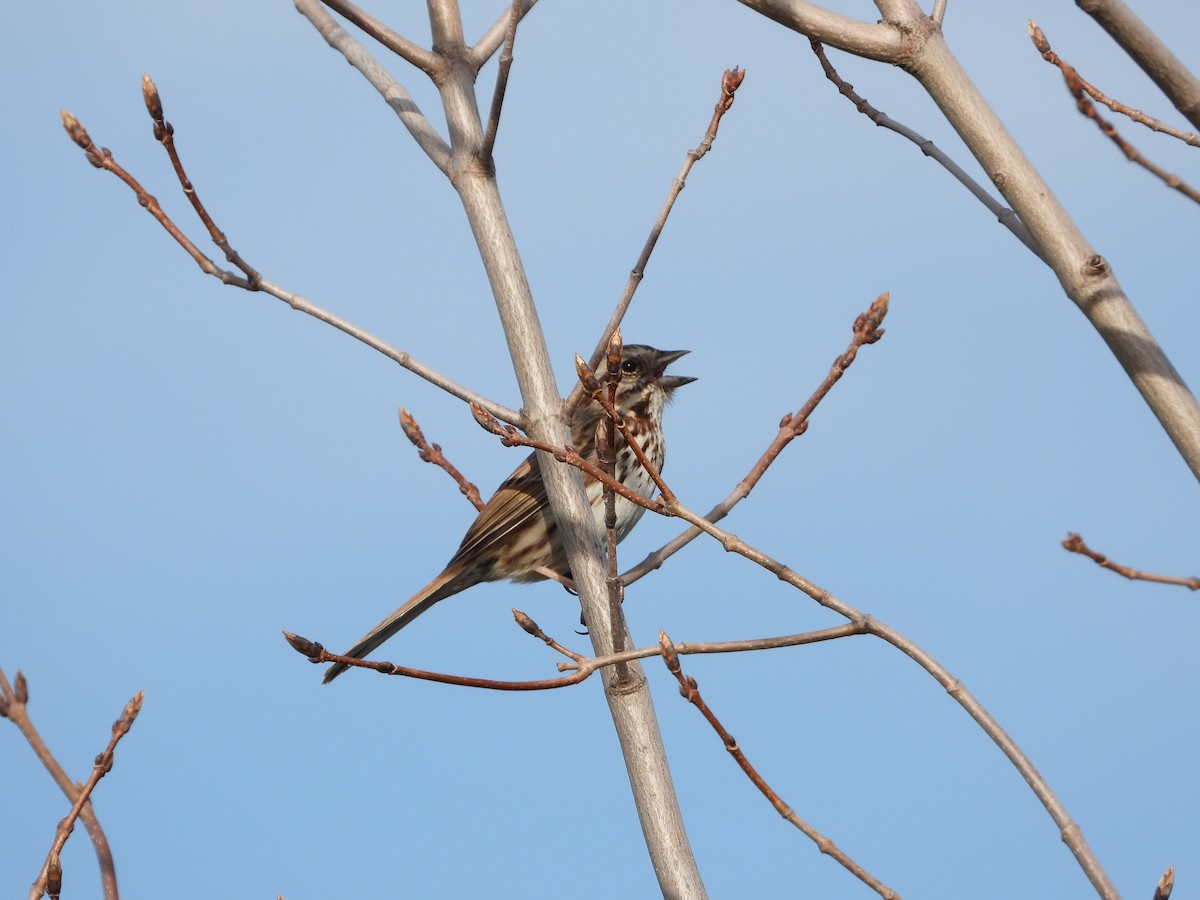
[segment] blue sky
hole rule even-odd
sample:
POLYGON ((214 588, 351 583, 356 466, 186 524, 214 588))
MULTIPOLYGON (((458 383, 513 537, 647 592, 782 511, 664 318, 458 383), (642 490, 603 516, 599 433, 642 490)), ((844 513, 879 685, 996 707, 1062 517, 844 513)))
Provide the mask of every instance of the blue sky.
MULTIPOLYGON (((486 493, 520 460, 479 429, 465 408, 353 341, 268 297, 233 291, 202 275, 113 178, 88 167, 57 121, 66 106, 199 238, 140 103, 141 72, 155 77, 192 179, 237 250, 267 275, 510 407, 520 405, 483 273, 457 198, 370 87, 287 5, 27 4, 14 14, 4 73, 2 372, 0 666, 28 675, 33 718, 72 775, 82 781, 126 700, 144 689, 145 709, 95 796, 127 897, 652 896, 656 894, 599 683, 536 695, 498 695, 351 672, 331 687, 280 638, 284 628, 340 648, 437 574, 473 516, 451 482, 418 460, 395 423, 402 405, 486 493)), ((882 290, 893 295, 885 338, 868 349, 726 527, 916 641, 961 678, 1036 763, 1124 894, 1144 897, 1169 863, 1186 891, 1200 838, 1195 691, 1200 599, 1183 589, 1126 582, 1058 546, 1071 530, 1114 558, 1152 571, 1196 574, 1197 484, 1112 357, 1045 268, 918 150, 860 117, 823 78, 803 39, 729 1, 695 3, 541 4, 522 25, 496 154, 500 183, 563 386, 609 315, 684 152, 701 139, 725 66, 749 70, 713 152, 694 169, 625 324, 627 340, 693 350, 677 370, 701 377, 668 409, 668 480, 699 511, 725 496, 846 345, 852 320, 882 290)), ((911 897, 1085 897, 1091 890, 1049 818, 999 751, 926 674, 883 642, 862 638, 770 653, 684 660, 709 702, 783 799, 892 888, 911 897)), ((950 4, 949 44, 1123 285, 1185 378, 1196 385, 1195 207, 1128 163, 1083 119, 1025 34, 1032 16, 1058 51, 1112 96, 1169 119, 1169 105, 1074 4, 950 4)), ((690 835, 712 896, 871 895, 784 823, 748 783, 660 665, 648 672, 690 835)), ((839 624, 829 612, 710 542, 698 541, 629 591, 626 610, 637 644, 781 635, 839 624)), ((512 605, 581 651, 574 599, 546 584, 481 586, 437 607, 378 654, 398 662, 496 678, 546 678, 557 660, 510 622, 512 605)), ((25 893, 68 806, 13 728, 0 728, 0 895, 25 893)), ((918 86, 898 70, 834 54, 834 63, 865 97, 978 171, 918 86)), ((1200 13, 1182 3, 1145 2, 1138 9, 1189 64, 1200 13)), ((67 846, 65 897, 99 896, 91 848, 81 830, 67 846)), ((1124 134, 1171 171, 1196 173, 1186 148, 1122 123, 1124 134)), ((679 524, 646 517, 620 551, 629 564, 676 533, 679 524)), ((422 3, 371 8, 398 31, 428 41, 422 3)), ((440 129, 435 92, 402 62, 387 62, 440 129)), ((506 4, 469 3, 467 34, 478 35, 506 4)), ((837 6, 874 21, 870 3, 837 6)))

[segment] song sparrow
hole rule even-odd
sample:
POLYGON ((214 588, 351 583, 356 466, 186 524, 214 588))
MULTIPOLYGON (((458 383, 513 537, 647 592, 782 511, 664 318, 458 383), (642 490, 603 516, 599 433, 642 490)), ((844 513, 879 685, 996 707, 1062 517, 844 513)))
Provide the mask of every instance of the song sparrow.
MULTIPOLYGON (((479 583, 508 579, 522 583, 545 579, 535 570, 546 566, 563 575, 569 574, 567 559, 535 457, 530 454, 500 486, 478 514, 453 558, 434 580, 355 643, 344 655, 361 659, 438 602, 479 583)), ((648 458, 660 472, 666 455, 661 422, 662 410, 676 388, 696 380, 691 377, 664 374, 666 368, 689 351, 660 351, 646 345, 626 345, 623 350, 615 406, 648 458)), ((597 428, 604 414, 598 403, 585 401, 574 413, 571 423, 571 443, 586 459, 596 460, 597 428)), ((616 444, 615 478, 644 497, 651 497, 655 485, 618 433, 616 444)), ((645 509, 619 496, 616 500, 616 538, 621 541, 643 515, 645 509)), ((584 483, 598 529, 604 528, 603 490, 600 483, 584 473, 584 483)), ((349 667, 341 663, 332 665, 323 678, 326 684, 349 667)))

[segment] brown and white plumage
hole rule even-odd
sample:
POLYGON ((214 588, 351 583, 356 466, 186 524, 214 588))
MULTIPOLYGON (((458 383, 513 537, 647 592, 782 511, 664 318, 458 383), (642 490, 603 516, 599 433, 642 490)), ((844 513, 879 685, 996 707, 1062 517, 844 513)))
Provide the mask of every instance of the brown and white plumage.
MULTIPOLYGON (((356 642, 344 655, 363 658, 433 605, 478 583, 508 579, 522 583, 545 579, 536 570, 545 566, 563 575, 569 574, 566 557, 535 457, 530 454, 491 496, 468 530, 453 558, 435 579, 356 642)), ((625 345, 615 403, 636 441, 659 471, 666 457, 661 425, 662 410, 675 389, 696 379, 664 374, 666 367, 689 351, 660 351, 646 345, 625 345)), ((587 459, 596 460, 596 430, 604 413, 597 403, 587 401, 576 410, 571 423, 571 444, 587 459)), ((615 477, 637 493, 650 498, 655 484, 618 434, 615 477)), ((644 509, 618 496, 616 500, 618 542, 624 538, 643 515, 644 509)), ((598 530, 603 528, 604 510, 602 485, 585 474, 584 480, 598 530)), ((329 667, 323 680, 326 684, 349 667, 339 663, 329 667)))

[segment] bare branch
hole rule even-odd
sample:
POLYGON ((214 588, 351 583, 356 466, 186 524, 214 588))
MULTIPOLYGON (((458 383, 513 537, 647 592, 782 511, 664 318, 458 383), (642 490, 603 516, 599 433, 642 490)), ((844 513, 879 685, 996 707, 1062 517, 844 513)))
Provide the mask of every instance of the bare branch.
POLYGON ((824 44, 882 62, 898 63, 904 52, 904 38, 900 30, 885 22, 869 23, 837 14, 804 0, 739 0, 742 4, 783 25, 824 44))
POLYGON ((1000 223, 1009 230, 1032 252, 1045 262, 1046 258, 1028 230, 1013 211, 998 201, 980 184, 930 140, 905 125, 894 120, 873 106, 854 91, 853 85, 843 80, 828 59, 820 42, 811 41, 810 46, 817 57, 828 80, 862 113, 878 126, 891 130, 914 143, 927 156, 939 163, 991 212, 995 215, 1000 223))
POLYGON ((439 57, 407 39, 347 0, 320 0, 327 6, 347 19, 390 50, 432 78, 440 65, 439 57))
POLYGON ((520 10, 523 0, 513 0, 506 32, 504 48, 499 61, 497 77, 494 89, 493 98, 482 147, 479 153, 479 159, 491 162, 502 108, 513 58, 513 49, 517 26, 520 19, 520 10))
MULTIPOLYGON (((45 744, 28 715, 28 690, 24 674, 17 670, 15 689, 9 683, 2 669, 0 669, 0 717, 8 718, 16 726, 58 786, 72 803, 78 799, 80 788, 69 776, 45 744)), ((83 806, 79 814, 89 834, 97 857, 104 900, 118 900, 119 896, 114 861, 110 845, 89 800, 83 806)))
POLYGON ((1066 550, 1088 557, 1102 567, 1106 568, 1131 580, 1139 580, 1158 583, 1184 586, 1193 591, 1200 590, 1200 577, 1189 577, 1161 575, 1145 572, 1113 562, 1104 555, 1093 550, 1086 545, 1079 533, 1070 533, 1066 539, 1062 541, 1062 545, 1066 550))
POLYGON ((32 886, 29 896, 31 900, 36 900, 49 890, 53 894, 57 895, 61 887, 61 867, 59 861, 60 854, 74 828, 75 822, 88 802, 91 794, 99 782, 112 768, 115 748, 121 739, 130 729, 140 710, 143 699, 143 692, 139 691, 126 705, 121 715, 112 727, 112 735, 106 749, 96 757, 91 776, 78 790, 77 796, 68 814, 58 825, 55 838, 39 873, 32 886))
POLYGON ((450 148, 433 127, 403 86, 398 82, 320 6, 319 0, 295 0, 296 7, 313 25, 330 46, 343 55, 350 64, 359 70, 390 106, 420 147, 443 173, 448 172, 450 148))
MULTIPOLYGON (((476 70, 480 69, 497 49, 505 42, 510 20, 510 14, 505 11, 469 50, 469 55, 476 70)), ((522 0, 518 14, 521 19, 533 8, 538 0, 522 0)))
MULTIPOLYGON (((686 153, 684 163, 675 178, 636 263, 631 272, 624 291, 589 360, 590 367, 595 369, 605 354, 612 335, 618 328, 644 276, 646 266, 678 197, 693 166, 711 150, 721 119, 734 103, 734 94, 744 79, 746 71, 736 68, 723 71, 721 91, 708 127, 700 145, 686 153)), ((577 385, 568 397, 566 410, 574 410, 583 399, 582 387, 577 385)))
POLYGON ((1113 124, 1099 115, 1093 103, 1085 93, 1083 80, 1075 69, 1059 57, 1051 48, 1042 30, 1030 19, 1028 26, 1032 41, 1045 60, 1056 66, 1062 71, 1068 90, 1075 99, 1077 107, 1082 114, 1095 122, 1102 132, 1114 142, 1128 160, 1141 166, 1171 187, 1200 204, 1200 193, 1173 174, 1169 173, 1146 158, 1134 147, 1121 136, 1113 124))
POLYGON ((884 898, 898 900, 900 896, 874 877, 829 839, 812 827, 791 808, 766 781, 749 761, 739 744, 723 725, 702 697, 695 678, 682 675, 678 652, 664 631, 659 631, 659 639, 662 655, 667 668, 680 684, 680 692, 684 699, 696 707, 721 739, 726 749, 753 784, 768 800, 780 815, 813 841, 821 852, 828 855, 884 898))
POLYGON ((1094 19, 1150 77, 1176 108, 1195 128, 1200 129, 1200 80, 1180 61, 1151 29, 1121 0, 1076 0, 1077 5, 1094 19))

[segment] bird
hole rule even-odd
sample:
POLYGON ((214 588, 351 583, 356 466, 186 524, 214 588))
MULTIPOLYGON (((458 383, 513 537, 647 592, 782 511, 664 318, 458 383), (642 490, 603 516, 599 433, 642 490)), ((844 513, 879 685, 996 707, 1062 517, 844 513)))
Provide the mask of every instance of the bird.
MULTIPOLYGON (((569 578, 569 564, 534 453, 530 455, 511 473, 481 509, 451 560, 437 577, 358 640, 344 655, 361 660, 435 604, 475 585, 506 579, 522 584, 546 579, 536 570, 545 567, 569 578)), ((666 456, 661 413, 677 388, 697 380, 693 377, 666 374, 666 368, 690 351, 662 351, 646 345, 628 344, 622 348, 614 407, 655 469, 661 471, 666 456)), ((574 411, 570 425, 572 446, 587 460, 597 461, 597 431, 605 415, 599 403, 588 398, 574 411)), ((656 486, 620 434, 616 434, 614 478, 637 493, 650 499, 656 486)), ((622 541, 642 516, 646 509, 618 495, 616 499, 616 539, 622 541)), ((583 479, 598 531, 604 530, 605 507, 602 484, 585 472, 583 479)), ((350 667, 343 662, 329 666, 322 681, 327 684, 350 667)))

